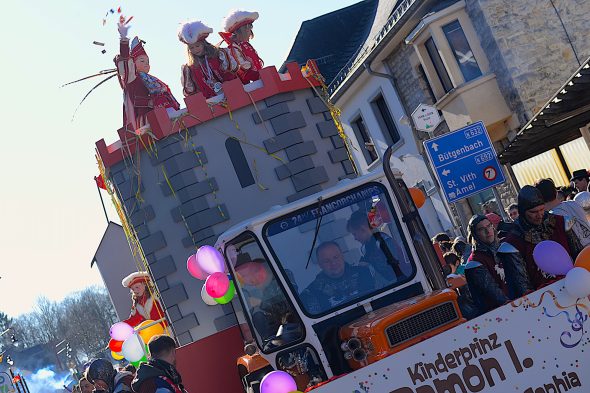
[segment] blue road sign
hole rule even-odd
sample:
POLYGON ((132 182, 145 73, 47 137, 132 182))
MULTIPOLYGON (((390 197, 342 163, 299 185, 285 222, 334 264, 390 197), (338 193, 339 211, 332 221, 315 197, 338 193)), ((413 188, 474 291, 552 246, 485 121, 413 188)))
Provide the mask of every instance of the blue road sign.
POLYGON ((426 141, 424 145, 431 163, 433 166, 442 189, 448 202, 454 202, 475 194, 504 182, 505 178, 486 129, 482 122, 478 122, 460 129, 426 141))

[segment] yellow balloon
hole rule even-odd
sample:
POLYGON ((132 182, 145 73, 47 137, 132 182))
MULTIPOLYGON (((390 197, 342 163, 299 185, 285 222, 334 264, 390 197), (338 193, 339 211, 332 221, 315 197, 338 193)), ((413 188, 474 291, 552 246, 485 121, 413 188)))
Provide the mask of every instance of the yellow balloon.
MULTIPOLYGON (((163 326, 159 323, 151 326, 144 329, 138 331, 138 333, 146 345, 152 337, 158 335, 164 334, 164 330, 163 326)), ((138 329, 150 324, 154 322, 153 320, 147 320, 138 325, 138 329)))
POLYGON ((112 351, 111 352, 111 356, 112 356, 114 360, 120 360, 124 359, 124 356, 119 353, 112 351))

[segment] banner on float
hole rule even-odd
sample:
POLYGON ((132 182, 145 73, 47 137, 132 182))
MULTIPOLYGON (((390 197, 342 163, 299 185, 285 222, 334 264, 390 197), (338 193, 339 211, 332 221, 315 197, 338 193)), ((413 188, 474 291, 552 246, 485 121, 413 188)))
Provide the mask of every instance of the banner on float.
POLYGON ((463 393, 471 392, 504 393, 508 392, 531 393, 590 393, 590 335, 589 330, 590 298, 576 299, 567 294, 562 281, 553 284, 396 354, 333 381, 312 392, 319 393, 463 393))

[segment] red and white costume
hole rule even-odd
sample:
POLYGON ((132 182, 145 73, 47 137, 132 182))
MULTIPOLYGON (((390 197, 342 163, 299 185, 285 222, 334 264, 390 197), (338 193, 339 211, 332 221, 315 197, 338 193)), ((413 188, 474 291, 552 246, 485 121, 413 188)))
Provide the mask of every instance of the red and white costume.
MULTIPOLYGON (((129 288, 137 283, 142 283, 146 286, 143 294, 141 297, 134 299, 129 318, 123 321, 133 327, 134 327, 146 320, 151 320, 156 321, 166 317, 166 315, 159 301, 151 297, 147 286, 149 285, 150 277, 148 273, 142 272, 134 272, 122 280, 122 286, 129 288)), ((167 322, 165 320, 160 322, 163 326, 167 326, 167 322)))
POLYGON ((230 12, 223 22, 224 32, 219 33, 228 46, 229 53, 235 60, 238 65, 237 75, 244 84, 260 79, 259 72, 263 67, 264 63, 252 45, 247 41, 237 41, 235 34, 236 30, 245 25, 253 23, 259 16, 258 12, 252 12, 240 10, 235 10, 230 12))
MULTIPOLYGON (((189 65, 185 63, 182 67, 182 82, 184 95, 187 96, 201 92, 206 98, 210 98, 221 93, 222 82, 235 79, 238 66, 236 62, 230 55, 226 47, 218 50, 218 57, 210 57, 206 55, 200 56, 195 56, 195 64, 189 65)), ((187 45, 195 44, 200 41, 204 43, 209 34, 213 32, 211 28, 199 21, 195 21, 182 24, 179 30, 178 35, 179 40, 187 45)))
POLYGON ((136 36, 133 40, 130 46, 128 37, 121 37, 120 42, 120 54, 115 57, 115 63, 117 67, 118 77, 120 84, 124 91, 123 122, 124 126, 131 125, 134 130, 140 127, 146 123, 145 115, 150 111, 158 107, 178 109, 180 108, 179 104, 173 96, 168 86, 157 78, 147 73, 137 71, 135 65, 135 59, 142 55, 148 56, 143 47, 143 43, 136 36))

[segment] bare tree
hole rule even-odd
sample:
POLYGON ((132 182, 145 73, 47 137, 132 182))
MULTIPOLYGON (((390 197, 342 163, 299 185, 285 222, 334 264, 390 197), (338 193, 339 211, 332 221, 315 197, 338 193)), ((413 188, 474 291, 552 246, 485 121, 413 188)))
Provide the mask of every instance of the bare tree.
POLYGON ((63 352, 63 361, 74 360, 78 354, 88 358, 104 351, 108 344, 110 327, 116 320, 116 315, 111 303, 109 296, 105 289, 101 287, 90 287, 82 291, 70 295, 60 302, 53 302, 46 298, 42 297, 38 299, 35 311, 21 316, 14 321, 13 327, 17 332, 24 348, 40 344, 47 344, 55 345, 64 340, 71 348, 71 359, 65 358, 67 352, 63 352))

